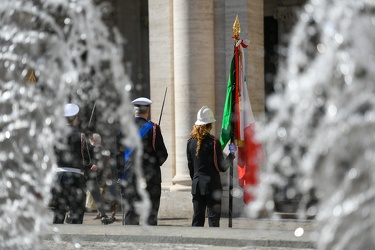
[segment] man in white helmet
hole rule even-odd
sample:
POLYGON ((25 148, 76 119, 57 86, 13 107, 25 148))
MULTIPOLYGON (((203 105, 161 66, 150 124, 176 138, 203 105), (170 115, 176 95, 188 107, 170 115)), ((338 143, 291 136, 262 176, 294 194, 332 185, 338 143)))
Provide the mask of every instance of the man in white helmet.
POLYGON ((219 139, 210 134, 212 128, 212 124, 216 121, 212 111, 207 106, 203 106, 197 113, 197 119, 193 128, 190 134, 191 136, 187 143, 187 156, 189 172, 192 182, 193 209, 194 213, 192 221, 192 226, 199 226, 203 227, 205 223, 206 209, 208 212, 208 222, 210 227, 219 227, 221 214, 221 201, 222 187, 220 177, 220 172, 224 172, 230 167, 233 162, 236 147, 232 143, 230 146, 230 153, 228 157, 224 159, 219 139))

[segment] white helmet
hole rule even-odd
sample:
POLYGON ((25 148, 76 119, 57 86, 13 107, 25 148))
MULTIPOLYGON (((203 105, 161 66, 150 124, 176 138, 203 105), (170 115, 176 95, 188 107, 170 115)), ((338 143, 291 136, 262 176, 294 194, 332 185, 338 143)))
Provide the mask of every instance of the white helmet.
POLYGON ((195 123, 195 125, 203 125, 215 122, 216 121, 213 114, 212 110, 207 107, 208 106, 204 106, 198 111, 197 116, 197 120, 195 123))

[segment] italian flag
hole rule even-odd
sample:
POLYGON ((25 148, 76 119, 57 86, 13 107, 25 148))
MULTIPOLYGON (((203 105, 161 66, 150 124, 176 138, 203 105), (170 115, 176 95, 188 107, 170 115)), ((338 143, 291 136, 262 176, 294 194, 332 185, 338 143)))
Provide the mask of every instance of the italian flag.
POLYGON ((247 89, 245 74, 245 68, 243 48, 247 48, 247 41, 241 40, 237 40, 234 49, 234 55, 231 64, 230 73, 228 83, 222 123, 222 128, 220 138, 221 145, 224 150, 232 142, 236 144, 238 149, 237 154, 237 164, 239 184, 244 190, 244 194, 243 198, 246 205, 254 198, 251 192, 253 186, 255 186, 258 182, 259 163, 263 160, 263 153, 261 144, 254 139, 254 132, 255 120, 252 111, 247 89))

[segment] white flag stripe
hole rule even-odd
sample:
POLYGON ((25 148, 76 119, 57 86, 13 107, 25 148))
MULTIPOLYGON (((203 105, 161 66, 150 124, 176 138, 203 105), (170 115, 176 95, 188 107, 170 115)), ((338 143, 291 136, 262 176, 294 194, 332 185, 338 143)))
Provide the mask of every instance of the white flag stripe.
POLYGON ((239 48, 240 52, 239 79, 239 84, 241 84, 241 97, 239 101, 240 119, 240 132, 239 130, 240 136, 240 140, 244 141, 245 137, 244 134, 245 128, 249 126, 253 123, 255 122, 251 107, 247 89, 247 86, 245 74, 245 66, 244 68, 245 62, 244 51, 242 46, 241 43, 238 43, 239 48))

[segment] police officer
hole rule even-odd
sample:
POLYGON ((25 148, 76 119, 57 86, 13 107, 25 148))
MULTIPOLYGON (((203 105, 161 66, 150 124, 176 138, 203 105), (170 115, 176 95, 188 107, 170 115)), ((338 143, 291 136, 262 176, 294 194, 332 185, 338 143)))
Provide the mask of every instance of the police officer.
POLYGON ((82 224, 85 210, 86 192, 86 179, 84 175, 84 171, 97 171, 97 165, 93 164, 91 157, 92 154, 91 147, 83 134, 75 127, 78 120, 79 107, 76 104, 70 103, 65 105, 64 110, 64 115, 67 120, 67 125, 69 130, 67 138, 63 138, 63 141, 59 141, 55 147, 58 168, 55 178, 56 186, 53 187, 52 192, 53 208, 54 214, 53 223, 60 224, 65 222, 72 224, 82 224), (66 213, 68 213, 66 220, 65 221, 66 213))
POLYGON ((212 124, 216 121, 212 111, 207 106, 203 106, 197 113, 197 119, 193 128, 190 134, 191 136, 187 143, 187 156, 189 172, 192 182, 193 209, 194 213, 192 221, 192 226, 199 226, 203 227, 205 223, 206 208, 208 212, 208 221, 210 227, 220 227, 221 203, 222 187, 220 177, 220 172, 224 172, 233 164, 234 154, 236 147, 233 143, 230 146, 230 153, 228 157, 224 159, 219 139, 210 134, 212 128, 212 124))
MULTIPOLYGON (((157 225, 157 220, 160 203, 161 191, 161 165, 166 161, 168 154, 159 125, 156 124, 149 120, 151 100, 144 97, 135 99, 131 102, 134 106, 135 122, 139 130, 143 148, 143 152, 141 164, 144 179, 146 183, 146 190, 151 201, 151 207, 147 221, 148 225, 157 225)), ((121 140, 123 136, 120 134, 117 139, 120 153, 118 157, 119 167, 122 173, 122 177, 125 181, 125 186, 123 191, 124 197, 127 201, 129 206, 126 210, 125 221, 125 225, 139 225, 139 212, 134 208, 134 203, 140 199, 139 195, 136 188, 136 177, 134 169, 134 161, 135 153, 130 149, 121 149, 121 140), (123 173, 124 165, 120 163, 124 161, 120 158, 124 158, 125 171, 123 173)))

